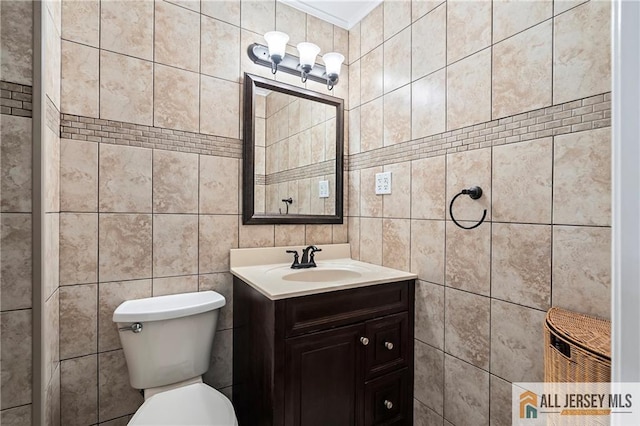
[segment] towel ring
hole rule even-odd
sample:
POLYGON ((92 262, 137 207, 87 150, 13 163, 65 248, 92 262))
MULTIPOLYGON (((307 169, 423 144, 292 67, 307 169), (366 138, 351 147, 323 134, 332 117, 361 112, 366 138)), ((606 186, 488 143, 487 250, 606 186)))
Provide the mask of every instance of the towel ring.
POLYGON ((451 201, 449 206, 449 210, 450 216, 453 222, 460 228, 469 230, 477 227, 481 225, 484 221, 488 210, 484 209, 483 215, 479 222, 472 226, 466 227, 460 224, 455 218, 453 214, 453 205, 455 201, 459 196, 464 195, 469 195, 471 199, 475 200, 480 198, 482 196, 483 192, 481 188, 477 186, 473 186, 468 189, 464 189, 453 197, 451 201))

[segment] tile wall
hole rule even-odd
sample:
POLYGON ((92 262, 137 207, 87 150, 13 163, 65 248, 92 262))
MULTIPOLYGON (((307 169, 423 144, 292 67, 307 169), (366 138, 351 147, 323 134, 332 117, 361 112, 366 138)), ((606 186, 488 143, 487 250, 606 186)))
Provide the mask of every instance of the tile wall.
POLYGON ((416 289, 414 425, 510 425, 510 382, 543 380, 542 327, 546 309, 554 305, 606 318, 610 317, 610 3, 598 1, 448 1, 385 1, 350 31, 349 154, 349 238, 354 258, 418 273, 419 281, 416 289), (454 216, 466 226, 472 226, 487 211, 487 220, 474 230, 463 230, 452 223, 448 210, 450 199, 463 188, 480 185, 485 195, 475 202, 466 196, 455 203, 454 216), (376 196, 373 189, 375 172, 392 171, 392 195, 376 196))
MULTIPOLYGON (((275 1, 62 1, 62 40, 60 184, 60 297, 61 421, 63 425, 124 424, 142 402, 142 396, 129 385, 125 361, 115 326, 110 319, 115 308, 126 299, 211 289, 221 293, 228 299, 218 324, 211 367, 204 380, 230 396, 232 352, 232 285, 228 257, 230 248, 347 241, 347 225, 242 226, 240 214, 241 186, 242 79, 244 71, 270 78, 270 70, 250 63, 245 50, 251 42, 262 42, 264 32, 277 28, 291 34, 290 49, 304 39, 323 45, 323 51, 348 51, 348 32, 275 1)), ((276 78, 302 86, 299 78, 278 74, 276 78)), ((347 84, 341 84, 335 95, 347 98, 347 84)), ((325 92, 324 85, 308 83, 306 87, 325 92)))

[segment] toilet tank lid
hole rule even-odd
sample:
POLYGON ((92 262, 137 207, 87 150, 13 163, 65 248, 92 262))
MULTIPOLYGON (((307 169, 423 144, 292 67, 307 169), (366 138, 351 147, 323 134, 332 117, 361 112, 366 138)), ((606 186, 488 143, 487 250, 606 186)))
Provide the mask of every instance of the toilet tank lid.
POLYGON ((125 301, 116 308, 113 315, 113 322, 137 322, 165 320, 193 315, 209 311, 223 307, 226 302, 224 297, 220 294, 213 291, 205 291, 189 293, 178 294, 131 300, 125 301))

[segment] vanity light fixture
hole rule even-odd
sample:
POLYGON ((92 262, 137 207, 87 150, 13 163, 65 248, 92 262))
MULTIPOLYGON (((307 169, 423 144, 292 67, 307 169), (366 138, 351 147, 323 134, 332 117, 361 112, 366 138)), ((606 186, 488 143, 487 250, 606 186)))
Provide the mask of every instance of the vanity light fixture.
POLYGON ((332 90, 338 82, 342 64, 345 56, 336 52, 327 53, 323 55, 324 65, 315 63, 317 56, 320 52, 320 48, 313 43, 303 42, 297 45, 300 58, 285 53, 286 47, 289 37, 286 33, 275 31, 269 31, 264 36, 267 46, 256 43, 251 44, 248 48, 247 53, 250 59, 256 64, 269 67, 274 75, 279 71, 295 75, 300 75, 303 83, 310 79, 327 85, 328 90, 332 90))

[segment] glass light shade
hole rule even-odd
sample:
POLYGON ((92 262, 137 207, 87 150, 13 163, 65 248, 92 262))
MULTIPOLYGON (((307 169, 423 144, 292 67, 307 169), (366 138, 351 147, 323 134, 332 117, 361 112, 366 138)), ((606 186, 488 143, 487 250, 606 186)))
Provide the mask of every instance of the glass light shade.
POLYGON ((277 31, 271 31, 266 33, 265 33, 264 37, 267 43, 269 51, 269 55, 271 59, 275 62, 280 62, 285 55, 286 45, 290 37, 285 33, 277 31))
POLYGON ((313 67, 315 65, 316 57, 320 51, 320 47, 312 43, 306 42, 300 42, 297 46, 300 58, 300 66, 305 72, 309 72, 313 67))
POLYGON ((334 52, 330 52, 332 53, 327 53, 323 56, 323 60, 325 64, 326 70, 326 74, 331 78, 337 78, 340 74, 341 66, 345 58, 342 54, 334 52))

